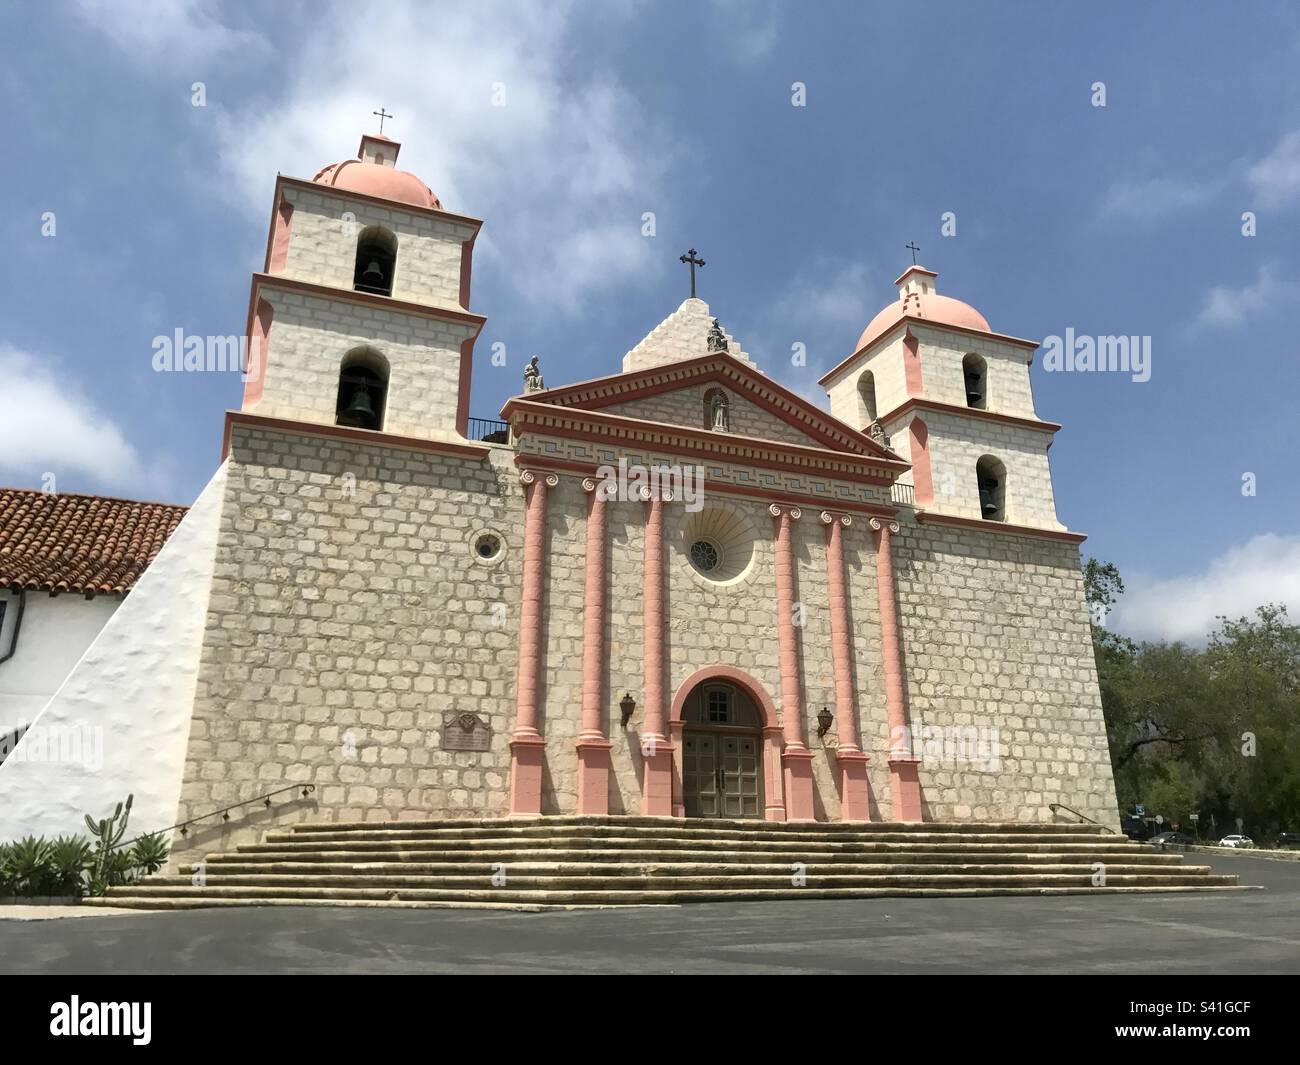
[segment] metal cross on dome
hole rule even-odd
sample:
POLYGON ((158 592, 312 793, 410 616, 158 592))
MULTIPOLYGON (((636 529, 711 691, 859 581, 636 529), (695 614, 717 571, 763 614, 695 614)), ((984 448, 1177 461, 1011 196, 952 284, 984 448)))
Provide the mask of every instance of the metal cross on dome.
POLYGON ((687 254, 680 256, 679 261, 690 266, 691 284, 691 298, 696 298, 696 279, 695 272, 697 266, 702 268, 706 265, 704 260, 696 257, 697 255, 696 249, 692 247, 687 254))
POLYGON ((372 114, 380 118, 379 129, 379 134, 382 135, 383 131, 383 124, 385 119, 395 117, 394 115, 387 113, 385 109, 381 106, 381 110, 372 112, 372 114))
POLYGON ((920 248, 912 242, 904 247, 912 252, 913 264, 915 267, 916 263, 916 256, 920 249, 920 248))

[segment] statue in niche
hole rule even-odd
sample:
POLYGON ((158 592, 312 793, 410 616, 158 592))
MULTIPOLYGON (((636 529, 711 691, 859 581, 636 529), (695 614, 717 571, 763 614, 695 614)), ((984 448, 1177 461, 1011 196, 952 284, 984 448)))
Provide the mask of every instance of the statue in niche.
POLYGON ((891 446, 889 438, 885 433, 879 420, 873 420, 868 429, 868 434, 873 441, 887 448, 891 446))
POLYGON ((714 317, 708 333, 708 350, 710 353, 717 352, 725 352, 729 350, 728 342, 720 326, 718 319, 714 317))
POLYGON ((728 402, 726 396, 722 391, 714 392, 711 402, 711 427, 713 431, 724 432, 729 432, 729 417, 728 402))
POLYGON ((534 355, 524 370, 524 392, 528 393, 545 389, 544 381, 541 375, 538 363, 538 356, 534 355))

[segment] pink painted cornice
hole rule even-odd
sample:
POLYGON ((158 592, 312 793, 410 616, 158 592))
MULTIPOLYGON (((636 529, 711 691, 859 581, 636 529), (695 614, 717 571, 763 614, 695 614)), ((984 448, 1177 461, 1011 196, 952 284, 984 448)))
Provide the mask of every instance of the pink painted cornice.
POLYGON ((1087 534, 1063 530, 1052 530, 985 520, 938 514, 929 511, 917 510, 916 519, 919 524, 941 525, 974 530, 995 534, 1060 541, 1079 544, 1087 539, 1087 534))
POLYGON ((372 204, 386 208, 468 226, 478 230, 484 225, 483 220, 470 216, 466 216, 431 207, 424 207, 401 200, 395 200, 319 183, 309 180, 280 175, 277 178, 275 201, 278 205, 280 189, 290 188, 372 204))
POLYGON ((894 338, 900 328, 922 327, 944 332, 955 333, 1027 349, 1030 356, 1039 347, 1041 342, 983 330, 973 329, 941 322, 916 315, 904 314, 889 328, 863 347, 858 348, 819 379, 818 384, 825 386, 835 380, 849 367, 875 349, 894 338))
POLYGON ((930 411, 970 417, 976 419, 1035 430, 1054 434, 1062 429, 1061 424, 1034 418, 1028 418, 917 397, 910 397, 892 410, 879 416, 880 424, 885 425, 912 411, 930 411))
POLYGON ((690 385, 716 382, 728 385, 739 394, 754 402, 782 421, 803 432, 833 450, 846 451, 899 461, 898 456, 869 437, 727 353, 720 352, 647 368, 593 379, 530 394, 526 398, 539 403, 592 410, 681 389, 690 385))
POLYGON ((676 453, 735 461, 787 471, 819 471, 825 476, 880 485, 890 484, 911 465, 900 459, 784 443, 729 433, 722 433, 578 408, 568 408, 516 397, 508 401, 500 413, 511 425, 517 438, 529 432, 572 437, 619 446, 639 445, 645 448, 668 449, 676 453))
POLYGON ((289 278, 281 274, 253 273, 250 297, 250 317, 258 296, 265 290, 294 292, 417 317, 449 322, 472 327, 475 339, 487 320, 486 316, 460 309, 421 304, 389 297, 289 278))

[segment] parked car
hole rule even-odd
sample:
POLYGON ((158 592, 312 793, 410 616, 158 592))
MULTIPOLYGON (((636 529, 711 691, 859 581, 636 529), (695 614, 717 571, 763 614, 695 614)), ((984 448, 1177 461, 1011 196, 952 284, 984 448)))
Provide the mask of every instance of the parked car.
POLYGON ((1235 848, 1240 847, 1247 847, 1254 846, 1253 840, 1246 836, 1238 834, 1232 834, 1225 837, 1218 842, 1220 846, 1235 848))
POLYGON ((1295 848, 1300 848, 1300 833, 1290 832, 1284 832, 1279 834, 1277 841, 1277 847, 1286 849, 1295 848))
POLYGON ((1131 839, 1138 841, 1145 841, 1151 837, 1153 830, 1152 826, 1143 819, 1132 816, 1121 817, 1121 831, 1131 839))
POLYGON ((1194 845, 1197 841, 1192 837, 1182 833, 1173 831, 1166 831, 1153 836, 1148 842, 1155 846, 1163 846, 1167 845, 1184 846, 1194 845))

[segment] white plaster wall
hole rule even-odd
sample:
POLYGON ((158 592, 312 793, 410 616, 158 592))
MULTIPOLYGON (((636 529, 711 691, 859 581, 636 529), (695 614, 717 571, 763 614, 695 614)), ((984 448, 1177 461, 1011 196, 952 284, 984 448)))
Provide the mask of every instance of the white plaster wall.
MULTIPOLYGON (((46 592, 28 591, 15 657, 0 665, 0 736, 32 721, 70 672, 121 603, 117 596, 98 596, 89 600, 78 594, 66 594, 52 597, 46 592)), ((0 648, 7 650, 18 619, 19 599, 15 592, 5 595, 7 605, 0 640, 0 648)))
POLYGON ((136 797, 127 833, 132 836, 173 825, 179 797, 226 474, 223 464, 120 608, 116 611, 0 769, 0 841, 31 834, 51 836, 84 831, 83 815, 106 816, 131 792, 136 797), (74 748, 58 751, 41 741, 77 737, 77 757, 66 757, 74 748))

